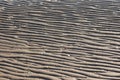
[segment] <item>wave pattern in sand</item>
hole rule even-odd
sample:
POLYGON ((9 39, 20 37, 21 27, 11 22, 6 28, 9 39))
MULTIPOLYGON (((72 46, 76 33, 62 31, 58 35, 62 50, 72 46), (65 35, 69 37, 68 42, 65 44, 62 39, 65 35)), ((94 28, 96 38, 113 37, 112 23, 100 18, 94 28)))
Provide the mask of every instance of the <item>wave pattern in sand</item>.
POLYGON ((50 1, 39 1, 37 2, 28 0, 26 1, 18 0, 13 2, 1 1, 0 2, 0 80, 120 80, 120 2, 116 0, 117 1, 99 1, 95 0, 87 1, 80 0, 76 2, 71 0, 69 1, 66 0, 62 1, 58 1, 54 0, 50 1))

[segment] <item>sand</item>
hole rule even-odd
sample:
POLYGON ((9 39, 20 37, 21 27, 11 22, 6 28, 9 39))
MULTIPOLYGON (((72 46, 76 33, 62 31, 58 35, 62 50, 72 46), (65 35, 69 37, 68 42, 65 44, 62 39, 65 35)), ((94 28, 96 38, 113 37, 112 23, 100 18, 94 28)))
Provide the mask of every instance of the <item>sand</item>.
POLYGON ((35 0, 37 1, 29 0, 15 0, 11 1, 11 0, 7 1, 1 0, 0 3, 0 80, 120 80, 120 2, 116 0, 112 1, 106 0, 73 0, 75 1, 69 0, 58 0, 60 1, 54 0, 50 1, 50 0, 44 1, 46 0, 35 0))

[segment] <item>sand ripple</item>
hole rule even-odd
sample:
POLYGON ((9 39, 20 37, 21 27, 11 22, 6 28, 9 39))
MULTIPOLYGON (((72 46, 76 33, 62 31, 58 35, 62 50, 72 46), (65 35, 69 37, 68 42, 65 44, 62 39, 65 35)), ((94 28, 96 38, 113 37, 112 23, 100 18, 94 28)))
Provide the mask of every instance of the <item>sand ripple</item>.
POLYGON ((116 0, 117 1, 99 0, 92 0, 88 1, 80 0, 76 1, 68 0, 58 0, 60 1, 55 0, 49 1, 41 0, 37 2, 32 0, 16 0, 11 2, 2 0, 0 2, 0 80, 120 80, 120 2, 116 0))

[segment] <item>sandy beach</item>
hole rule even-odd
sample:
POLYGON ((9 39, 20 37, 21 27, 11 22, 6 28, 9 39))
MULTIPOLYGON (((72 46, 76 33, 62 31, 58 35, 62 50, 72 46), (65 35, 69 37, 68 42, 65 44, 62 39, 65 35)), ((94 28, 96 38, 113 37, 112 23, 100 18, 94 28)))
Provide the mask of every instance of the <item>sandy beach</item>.
POLYGON ((120 80, 120 0, 51 0, 0 0, 0 80, 120 80))

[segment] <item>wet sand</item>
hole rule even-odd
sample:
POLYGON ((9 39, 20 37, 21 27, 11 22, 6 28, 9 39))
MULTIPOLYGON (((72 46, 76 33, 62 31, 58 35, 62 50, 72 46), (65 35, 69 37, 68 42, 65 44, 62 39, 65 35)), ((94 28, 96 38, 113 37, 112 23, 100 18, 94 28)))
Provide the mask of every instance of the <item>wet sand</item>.
POLYGON ((120 1, 101 0, 92 0, 88 1, 80 0, 63 0, 55 1, 57 0, 49 1, 41 0, 37 2, 33 0, 22 1, 22 0, 11 1, 7 1, 1 0, 0 3, 0 80, 120 80, 120 1))

